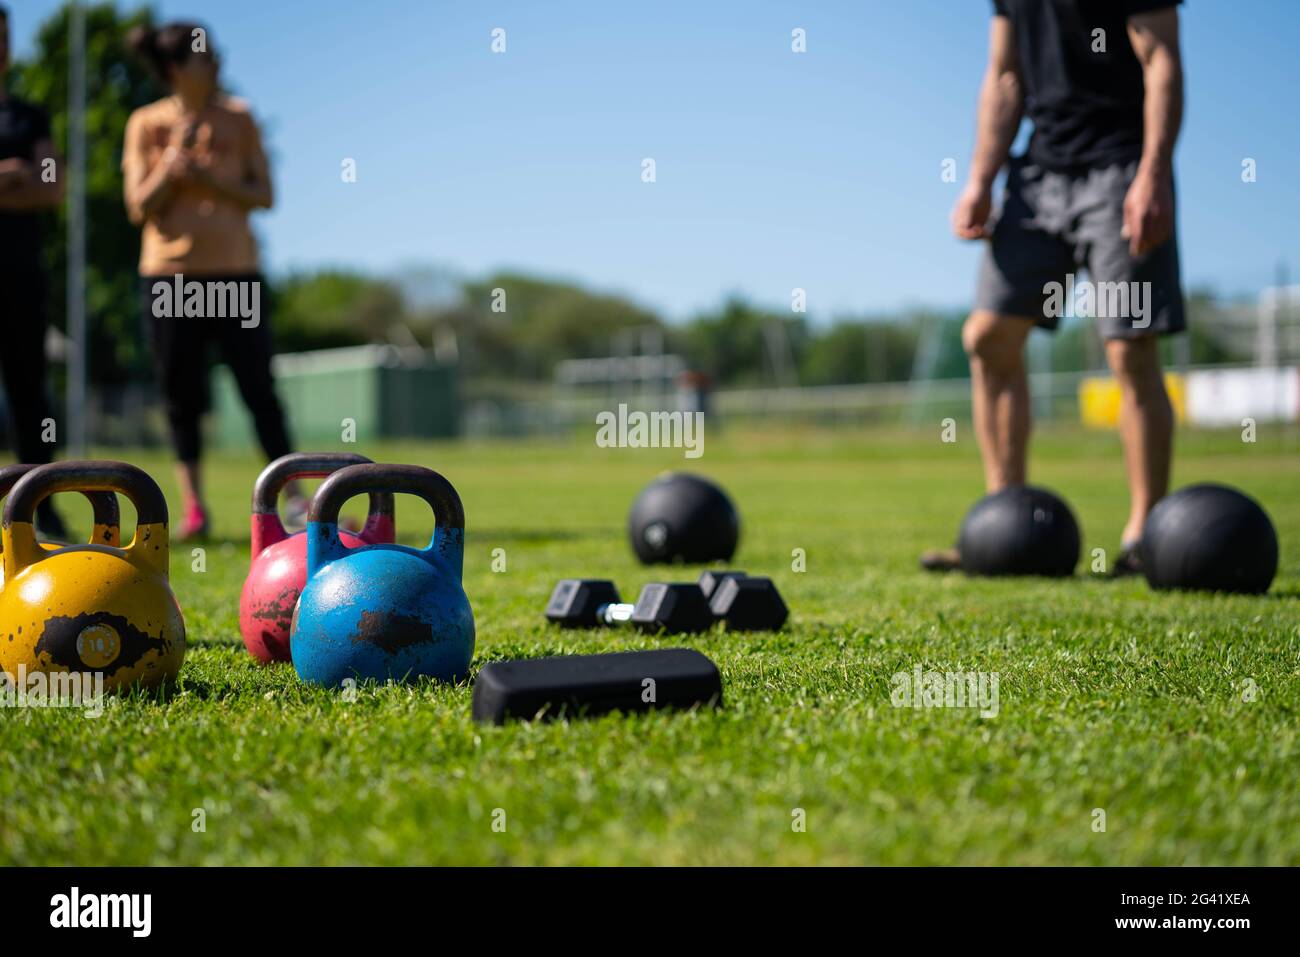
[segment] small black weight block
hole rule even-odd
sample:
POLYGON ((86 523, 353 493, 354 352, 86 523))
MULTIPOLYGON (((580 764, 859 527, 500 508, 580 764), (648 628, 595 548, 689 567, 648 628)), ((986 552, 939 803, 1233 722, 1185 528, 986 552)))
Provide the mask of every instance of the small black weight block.
POLYGON ((474 684, 472 714, 476 721, 499 724, 509 719, 523 719, 594 716, 612 711, 636 712, 667 708, 687 708, 697 705, 720 705, 722 697, 721 679, 716 665, 704 655, 692 649, 677 648, 642 651, 513 660, 489 663, 479 671, 474 684), (647 701, 647 679, 653 680, 654 700, 647 701))

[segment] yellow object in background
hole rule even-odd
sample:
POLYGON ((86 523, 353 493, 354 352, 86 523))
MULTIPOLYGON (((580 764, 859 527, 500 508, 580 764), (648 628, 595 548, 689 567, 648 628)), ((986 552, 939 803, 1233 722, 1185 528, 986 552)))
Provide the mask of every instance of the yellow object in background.
MULTIPOLYGON (((1117 381, 1109 375, 1083 378, 1079 387, 1079 406, 1082 424, 1091 428, 1115 428, 1118 423, 1120 400, 1120 389, 1117 381)), ((1186 393, 1184 377, 1177 373, 1165 373, 1165 383, 1177 423, 1185 422, 1186 404, 1186 393)))

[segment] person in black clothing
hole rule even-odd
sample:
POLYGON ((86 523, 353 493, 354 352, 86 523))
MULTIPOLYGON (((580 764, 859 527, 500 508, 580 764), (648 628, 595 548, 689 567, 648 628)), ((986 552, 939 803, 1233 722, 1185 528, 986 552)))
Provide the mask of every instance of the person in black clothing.
MULTIPOLYGON (((42 109, 8 94, 6 80, 9 64, 9 19, 7 10, 0 6, 0 338, 0 371, 3 375, 13 447, 20 462, 41 464, 51 461, 54 445, 44 440, 45 422, 51 415, 46 388, 46 361, 44 343, 47 326, 39 212, 58 205, 62 197, 62 170, 51 140, 49 118, 42 109)), ((62 524, 46 499, 38 510, 38 522, 45 535, 63 538, 62 524)))
MULTIPOLYGON (((1157 350, 1158 337, 1183 331, 1185 324, 1174 216, 1172 156, 1183 113, 1177 0, 993 0, 989 63, 980 93, 976 142, 969 179, 952 213, 952 230, 961 239, 986 241, 974 308, 963 328, 963 342, 970 359, 973 415, 989 492, 1025 483, 1030 404, 1022 348, 1035 325, 1052 331, 1066 308, 1067 289, 1089 291, 1108 362, 1121 388, 1120 430, 1130 492, 1130 508, 1113 573, 1138 572, 1136 549, 1147 514, 1168 489, 1174 421, 1157 350), (1033 134, 1025 155, 1007 158, 1023 115, 1033 120, 1033 134), (1008 176, 999 211, 993 212, 993 182, 1005 164, 1008 176), (1079 269, 1087 270, 1087 282, 1070 281, 1079 269)), ((926 568, 945 569, 959 564, 960 556, 948 550, 922 556, 926 568)))

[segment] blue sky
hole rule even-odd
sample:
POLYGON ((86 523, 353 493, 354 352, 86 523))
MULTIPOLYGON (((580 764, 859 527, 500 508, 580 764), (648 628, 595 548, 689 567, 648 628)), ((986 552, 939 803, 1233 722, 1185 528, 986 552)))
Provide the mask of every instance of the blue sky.
MULTIPOLYGON (((442 2, 438 0, 167 0, 153 5, 163 18, 196 17, 208 23, 224 56, 227 81, 252 101, 273 152, 279 205, 258 220, 271 270, 341 264, 382 272, 428 263, 475 276, 501 266, 566 277, 629 295, 677 319, 717 304, 731 291, 787 308, 792 287, 804 287, 813 319, 917 305, 963 306, 972 292, 978 249, 950 238, 946 217, 960 185, 941 182, 941 162, 951 156, 964 172, 972 141, 976 88, 983 67, 990 5, 984 0, 769 2, 442 2), (342 183, 339 163, 356 158, 359 182, 342 183), (789 51, 794 27, 807 30, 808 53, 789 51), (492 54, 490 32, 506 29, 507 53, 492 54), (644 157, 657 161, 657 183, 640 182, 644 157)), ((1281 259, 1300 277, 1300 122, 1300 4, 1287 0, 1193 0, 1182 8, 1188 112, 1177 158, 1185 281, 1237 295, 1271 284, 1281 259), (1242 158, 1257 160, 1258 182, 1241 183, 1242 158)), ((27 53, 38 22, 57 7, 55 0, 11 2, 17 54, 27 53)))

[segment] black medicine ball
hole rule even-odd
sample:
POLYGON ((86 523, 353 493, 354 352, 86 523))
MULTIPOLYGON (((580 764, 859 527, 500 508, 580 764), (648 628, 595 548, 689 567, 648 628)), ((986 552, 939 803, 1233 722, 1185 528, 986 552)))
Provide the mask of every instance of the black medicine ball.
POLYGON ((1181 489, 1159 501, 1146 520, 1139 552, 1144 574, 1153 589, 1184 589, 1261 594, 1267 591, 1277 571, 1279 550, 1274 526, 1260 505, 1242 492, 1217 484, 1198 484, 1181 489))
POLYGON ((739 537, 739 516, 730 498, 715 484, 701 477, 684 473, 669 473, 657 479, 641 491, 632 506, 628 521, 628 532, 633 550, 643 564, 679 562, 698 563, 729 560, 735 552, 739 537))
POLYGON ((958 545, 962 568, 968 574, 989 576, 1012 575, 1068 576, 1072 574, 1079 558, 1081 545, 1079 527, 1073 514, 1064 501, 1047 490, 1030 486, 1016 486, 985 496, 970 509, 961 526, 958 545))

